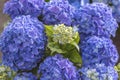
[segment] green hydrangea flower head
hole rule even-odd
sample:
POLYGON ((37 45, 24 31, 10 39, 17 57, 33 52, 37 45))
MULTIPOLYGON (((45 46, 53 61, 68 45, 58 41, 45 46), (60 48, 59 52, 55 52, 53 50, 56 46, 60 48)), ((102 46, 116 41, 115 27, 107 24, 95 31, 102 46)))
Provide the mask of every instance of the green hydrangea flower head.
POLYGON ((79 32, 75 31, 73 27, 69 27, 64 25, 65 24, 58 24, 60 25, 55 25, 53 29, 53 41, 56 42, 61 43, 59 44, 64 44, 73 42, 75 38, 78 33, 79 32))

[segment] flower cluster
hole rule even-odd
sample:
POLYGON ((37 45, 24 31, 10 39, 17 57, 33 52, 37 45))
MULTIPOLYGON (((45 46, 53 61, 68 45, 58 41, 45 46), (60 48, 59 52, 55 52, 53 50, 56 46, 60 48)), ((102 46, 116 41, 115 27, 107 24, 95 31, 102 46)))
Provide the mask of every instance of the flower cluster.
POLYGON ((109 66, 107 67, 103 64, 96 64, 96 66, 92 67, 84 67, 79 70, 80 73, 82 73, 81 77, 82 75, 82 80, 118 80, 118 75, 116 71, 115 71, 113 67, 109 66))
POLYGON ((15 76, 14 80, 37 80, 37 77, 31 73, 30 73, 22 72, 24 73, 20 73, 15 76))
POLYGON ((16 17, 5 29, 2 34, 0 38, 0 48, 3 54, 3 63, 8 66, 12 68, 14 70, 30 70, 35 67, 36 67, 37 64, 41 59, 44 53, 46 42, 46 37, 44 31, 44 27, 42 23, 37 20, 39 19, 35 18, 34 18, 28 15, 29 16, 24 16, 16 17))
POLYGON ((59 24, 61 25, 55 25, 55 27, 53 29, 53 41, 55 42, 59 42, 61 44, 70 43, 74 41, 75 35, 78 33, 76 32, 75 31, 72 27, 67 27, 63 24, 59 24), (66 38, 66 36, 67 36, 67 37, 66 38))
POLYGON ((68 26, 72 25, 73 14, 75 10, 75 8, 71 6, 67 0, 50 0, 50 2, 46 2, 46 5, 45 3, 42 15, 42 19, 41 19, 43 23, 47 24, 48 25, 63 24, 68 25, 68 26))
POLYGON ((42 62, 39 68, 39 71, 37 72, 42 73, 40 80, 78 80, 77 72, 75 67, 73 65, 68 59, 64 59, 60 54, 58 54, 52 57, 47 57, 47 59, 45 59, 43 63, 42 62))
POLYGON ((103 37, 102 38, 94 36, 90 37, 92 36, 88 37, 83 41, 82 42, 80 45, 81 50, 82 54, 83 66, 94 65, 97 63, 103 63, 107 66, 114 66, 118 60, 118 53, 116 47, 113 45, 111 40, 103 37))
POLYGON ((12 19, 16 17, 16 16, 25 15, 31 15, 36 17, 40 15, 42 11, 44 3, 44 0, 10 0, 6 2, 4 7, 4 11, 2 11, 6 14, 10 15, 10 16, 12 19))
POLYGON ((78 10, 76 10, 75 21, 74 25, 78 25, 80 36, 81 34, 81 42, 79 46, 80 46, 82 54, 82 68, 80 69, 82 72, 82 80, 116 80, 118 79, 117 72, 115 72, 114 67, 117 62, 118 58, 118 53, 116 47, 115 47, 110 39, 111 35, 112 36, 114 37, 117 29, 118 27, 118 25, 116 21, 112 15, 112 13, 111 9, 104 4, 102 3, 94 3, 92 4, 88 4, 82 7, 78 10), (102 65, 103 64, 105 65, 102 65), (97 65, 99 66, 96 66, 97 65))
POLYGON ((79 32, 82 33, 89 35, 94 35, 99 36, 110 37, 112 35, 114 38, 115 34, 115 33, 118 27, 118 25, 116 21, 113 17, 112 14, 112 10, 106 5, 102 3, 94 3, 92 4, 88 4, 82 7, 78 10, 76 10, 75 18, 75 22, 74 25, 79 25, 79 32))
POLYGON ((112 8, 114 18, 118 21, 116 22, 120 22, 120 0, 92 0, 92 2, 101 2, 106 4, 110 7, 112 8))

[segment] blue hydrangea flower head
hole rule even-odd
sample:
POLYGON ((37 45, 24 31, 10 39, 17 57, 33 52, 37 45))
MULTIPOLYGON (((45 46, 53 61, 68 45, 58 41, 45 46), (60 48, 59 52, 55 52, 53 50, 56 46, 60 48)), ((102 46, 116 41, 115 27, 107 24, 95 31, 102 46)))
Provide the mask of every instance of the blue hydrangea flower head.
POLYGON ((20 73, 15 76, 14 80, 37 80, 37 77, 31 73, 30 73, 22 72, 24 73, 20 73))
POLYGON ((82 80, 118 80, 118 74, 116 70, 115 72, 115 69, 113 67, 109 66, 106 67, 104 64, 97 64, 93 67, 88 66, 90 67, 83 67, 80 69, 79 70, 80 74, 81 72, 82 74, 81 76, 82 80))
POLYGON ((12 19, 16 17, 16 16, 25 15, 31 15, 35 17, 38 17, 41 13, 43 8, 44 2, 44 0, 10 0, 5 3, 3 11, 4 13, 9 15, 12 19))
POLYGON ((94 0, 91 2, 100 2, 105 3, 105 4, 110 6, 113 10, 112 9, 113 13, 114 18, 118 21, 116 22, 120 22, 120 0, 94 0))
POLYGON ((68 25, 66 26, 71 26, 72 24, 73 15, 75 8, 69 4, 70 3, 66 0, 50 0, 50 2, 47 2, 45 3, 42 15, 42 19, 41 19, 43 23, 47 24, 48 25, 63 24, 68 25))
POLYGON ((41 65, 39 67, 38 73, 42 73, 40 80, 78 80, 78 78, 77 74, 76 69, 73 65, 68 59, 65 59, 61 56, 63 55, 58 54, 52 57, 51 56, 46 58, 42 64, 41 62, 41 65))
POLYGON ((113 36, 114 38, 117 29, 118 27, 118 25, 116 21, 112 15, 112 10, 106 5, 102 3, 94 3, 92 4, 88 4, 82 7, 78 10, 76 10, 75 15, 75 22, 74 24, 79 26, 79 32, 82 33, 89 35, 93 35, 100 36, 108 37, 113 36))
POLYGON ((113 45, 111 40, 107 38, 101 37, 91 36, 93 37, 88 37, 84 39, 86 40, 82 41, 82 43, 80 45, 81 50, 82 54, 83 67, 84 66, 93 65, 97 63, 103 63, 107 66, 113 66, 117 63, 118 59, 118 53, 116 47, 113 45))
POLYGON ((44 31, 44 27, 42 23, 36 18, 34 18, 29 15, 28 16, 24 16, 16 17, 4 30, 0 37, 0 49, 3 54, 3 63, 8 66, 12 68, 14 70, 30 70, 35 67, 36 67, 37 64, 41 59, 44 53, 45 48, 46 44, 46 39, 47 39, 45 34, 44 31))

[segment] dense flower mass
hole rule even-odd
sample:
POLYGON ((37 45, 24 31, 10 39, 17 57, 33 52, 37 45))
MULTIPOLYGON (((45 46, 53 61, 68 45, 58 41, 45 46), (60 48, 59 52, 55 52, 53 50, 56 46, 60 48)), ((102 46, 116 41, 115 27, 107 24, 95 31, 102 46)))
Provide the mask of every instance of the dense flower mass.
POLYGON ((88 4, 82 7, 78 10, 76 11, 75 18, 75 23, 73 24, 78 25, 79 25, 79 31, 80 33, 84 33, 88 35, 93 35, 100 36, 108 37, 112 36, 110 35, 115 36, 116 31, 118 27, 118 25, 116 21, 113 17, 112 14, 112 10, 106 5, 102 3, 94 3, 92 4, 88 4))
POLYGON ((3 54, 3 63, 8 66, 15 70, 30 70, 35 67, 36 67, 37 64, 41 59, 44 53, 46 42, 46 37, 44 31, 44 27, 42 23, 37 20, 39 19, 35 18, 34 18, 28 15, 29 16, 24 16, 16 17, 5 29, 2 34, 0 38, 0 48, 3 54))
POLYGON ((81 79, 82 77, 82 80, 118 80, 118 75, 116 71, 115 71, 113 67, 109 66, 107 67, 103 64, 96 64, 96 66, 92 67, 83 67, 79 70, 81 74, 82 73, 81 77, 82 75, 81 79))
POLYGON ((15 76, 14 80, 37 80, 37 77, 31 73, 30 73, 22 72, 24 73, 20 73, 15 76))
POLYGON ((15 18, 16 16, 25 15, 31 15, 36 17, 40 15, 42 11, 44 3, 44 0, 10 0, 6 2, 4 7, 4 11, 2 11, 6 14, 10 15, 12 17, 10 18, 15 18))
POLYGON ((111 40, 103 37, 99 38, 101 37, 92 36, 94 37, 90 36, 92 37, 88 37, 83 41, 82 42, 80 45, 81 50, 82 54, 83 67, 84 66, 93 65, 97 63, 103 63, 107 66, 114 66, 118 60, 118 53, 116 47, 113 45, 111 40))
POLYGON ((109 37, 115 37, 115 34, 118 27, 117 21, 120 22, 120 16, 119 18, 120 10, 120 0, 7 0, 4 6, 3 12, 11 17, 11 21, 7 25, 3 31, 0 36, 0 52, 2 52, 2 63, 0 63, 0 80, 118 80, 120 65, 116 66, 119 56, 117 50, 112 41, 109 37))
POLYGON ((59 54, 56 55, 52 57, 49 57, 46 59, 45 60, 41 65, 40 64, 39 71, 37 72, 42 73, 40 80, 78 80, 77 75, 76 69, 73 65, 68 59, 65 59, 59 54))
POLYGON ((91 2, 100 2, 105 3, 105 4, 110 6, 113 10, 112 9, 113 13, 114 18, 118 21, 116 22, 120 22, 120 0, 94 0, 91 2))
POLYGON ((56 42, 61 43, 59 44, 64 44, 73 42, 75 37, 77 33, 74 29, 75 28, 65 26, 64 24, 59 24, 61 25, 55 25, 55 27, 53 29, 53 41, 56 42), (67 37, 66 38, 66 36, 67 36, 67 37))
POLYGON ((69 27, 72 23, 73 15, 75 8, 71 6, 67 0, 50 0, 50 2, 46 2, 46 5, 45 3, 42 15, 42 20, 45 24, 49 25, 62 24, 69 25, 69 27))

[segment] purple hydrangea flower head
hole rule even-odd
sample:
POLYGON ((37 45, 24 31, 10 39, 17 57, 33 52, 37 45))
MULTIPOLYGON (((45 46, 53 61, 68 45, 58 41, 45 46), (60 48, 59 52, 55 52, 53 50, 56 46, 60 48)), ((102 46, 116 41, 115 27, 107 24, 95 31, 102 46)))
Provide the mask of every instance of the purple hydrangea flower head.
POLYGON ((44 62, 42 63, 41 64, 39 68, 38 73, 42 73, 40 80, 78 80, 78 78, 77 74, 76 69, 73 65, 68 59, 64 59, 60 54, 58 54, 52 57, 51 56, 46 58, 44 62))
POLYGON ((16 16, 25 15, 31 15, 35 17, 38 17, 41 13, 43 8, 44 2, 44 0, 10 0, 5 3, 3 12, 6 14, 10 15, 10 16, 12 19, 16 17, 16 16))
POLYGON ((3 54, 3 63, 8 66, 12 68, 14 70, 30 70, 35 67, 36 67, 37 64, 41 59, 44 53, 45 48, 46 44, 46 37, 44 31, 44 27, 42 23, 36 18, 34 18, 29 15, 28 16, 24 16, 16 17, 4 30, 0 37, 0 47, 1 51, 3 54))
POLYGON ((84 66, 93 65, 97 63, 103 63, 107 66, 114 66, 118 60, 118 53, 116 47, 113 45, 111 40, 107 38, 101 37, 101 38, 99 37, 94 36, 90 37, 85 38, 84 42, 83 40, 82 43, 80 45, 81 50, 82 54, 83 67, 84 66))
POLYGON ((112 15, 112 10, 106 5, 102 3, 95 3, 91 4, 88 4, 82 7, 78 10, 76 10, 75 15, 75 23, 73 24, 78 25, 79 25, 79 32, 82 33, 89 35, 94 35, 99 36, 110 37, 112 35, 114 38, 117 29, 118 27, 118 25, 116 21, 112 15))
POLYGON ((22 72, 24 73, 20 73, 15 76, 14 80, 37 80, 37 77, 31 73, 30 73, 22 72))
POLYGON ((118 80, 118 74, 113 67, 109 66, 106 67, 104 64, 97 64, 93 67, 88 66, 90 67, 86 66, 88 67, 83 67, 80 69, 79 70, 80 74, 81 72, 82 74, 81 76, 82 80, 118 80))
POLYGON ((66 0, 50 0, 50 2, 47 2, 45 3, 42 15, 42 19, 41 19, 43 23, 47 24, 48 25, 63 24, 68 25, 66 26, 70 26, 72 23, 73 15, 75 8, 69 4, 70 3, 66 0))

